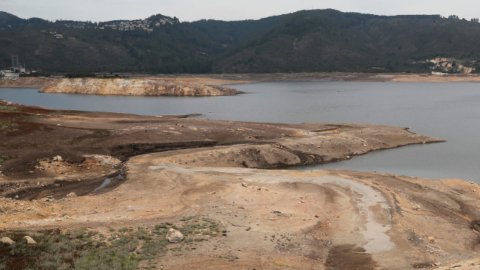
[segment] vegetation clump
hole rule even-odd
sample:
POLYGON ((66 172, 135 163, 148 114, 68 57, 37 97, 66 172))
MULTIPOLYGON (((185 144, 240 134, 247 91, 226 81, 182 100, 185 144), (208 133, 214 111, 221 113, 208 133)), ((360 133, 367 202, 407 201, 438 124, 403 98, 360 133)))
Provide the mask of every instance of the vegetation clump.
POLYGON ((193 216, 188 221, 175 225, 159 224, 151 228, 139 227, 137 229, 131 228, 114 229, 110 227, 105 229, 105 235, 99 231, 83 228, 70 231, 55 230, 31 232, 22 231, 12 232, 0 232, 0 237, 8 237, 15 241, 14 245, 0 244, 0 269, 42 269, 46 270, 67 269, 95 269, 99 270, 122 269, 126 270, 135 269, 155 269, 156 265, 152 261, 157 260, 170 252, 175 256, 181 256, 183 251, 191 251, 195 242, 202 242, 204 236, 203 231, 208 231, 208 235, 214 237, 220 234, 220 224, 213 219, 203 220, 193 216), (171 243, 165 238, 169 228, 175 228, 181 231, 186 238, 182 243, 171 243), (38 245, 28 245, 22 238, 27 235, 33 237, 38 245))

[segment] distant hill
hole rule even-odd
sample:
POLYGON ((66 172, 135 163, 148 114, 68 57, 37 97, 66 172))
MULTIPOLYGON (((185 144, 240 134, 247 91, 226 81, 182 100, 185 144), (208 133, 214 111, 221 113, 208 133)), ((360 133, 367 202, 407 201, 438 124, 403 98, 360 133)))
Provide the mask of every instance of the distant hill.
POLYGON ((475 60, 480 59, 480 24, 456 19, 445 19, 438 16, 395 16, 391 17, 339 12, 334 10, 321 10, 319 11, 303 11, 288 15, 277 25, 271 29, 261 37, 246 45, 235 49, 217 63, 214 69, 224 72, 291 72, 314 71, 360 71, 369 72, 422 71, 429 70, 430 64, 420 62, 437 57, 449 57, 464 60, 475 60))
POLYGON ((203 20, 195 22, 181 22, 177 19, 158 14, 145 19, 132 21, 122 20, 98 23, 71 21, 59 21, 51 22, 37 18, 23 19, 0 11, 0 67, 9 67, 11 53, 20 55, 20 61, 30 67, 39 67, 46 71, 70 72, 75 71, 89 71, 173 73, 208 73, 212 72, 237 73, 341 71, 358 72, 429 72, 434 64, 425 60, 439 57, 456 59, 466 66, 477 67, 480 56, 480 24, 455 18, 449 19, 436 15, 400 16, 382 16, 354 13, 344 13, 334 10, 308 10, 263 19, 230 22, 211 20, 203 20))
POLYGON ((0 25, 4 25, 9 23, 13 23, 20 22, 21 20, 20 18, 8 13, 0 11, 0 25))

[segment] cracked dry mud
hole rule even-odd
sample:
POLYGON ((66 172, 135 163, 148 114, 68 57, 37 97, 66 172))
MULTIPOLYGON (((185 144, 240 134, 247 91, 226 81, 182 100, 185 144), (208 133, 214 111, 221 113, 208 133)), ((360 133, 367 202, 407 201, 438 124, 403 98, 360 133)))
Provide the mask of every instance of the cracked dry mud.
MULTIPOLYGON (((21 157, 6 161, 1 167, 7 172, 0 178, 1 183, 14 186, 3 190, 5 196, 19 200, 1 199, 0 227, 8 231, 57 228, 66 229, 88 227, 102 231, 112 227, 117 229, 128 226, 144 226, 148 228, 160 223, 183 224, 185 217, 202 216, 219 222, 226 232, 222 237, 206 237, 202 244, 178 256, 169 253, 155 260, 157 269, 413 269, 446 266, 476 267, 480 239, 476 228, 480 208, 477 184, 456 180, 425 179, 385 174, 327 170, 311 171, 278 170, 286 166, 324 163, 352 158, 375 150, 442 141, 438 139, 414 134, 403 128, 355 124, 332 125, 326 124, 307 124, 297 125, 244 123, 171 117, 150 117, 102 113, 54 114, 50 111, 34 111, 35 115, 42 114, 50 117, 29 117, 29 124, 42 125, 41 129, 4 137, 14 145, 23 139, 33 143, 50 134, 57 137, 54 150, 47 144, 10 148, 4 146, 2 154, 21 157), (123 167, 123 179, 118 179, 93 193, 107 178, 114 178, 123 167), (112 156, 124 162, 120 167, 117 162, 99 162, 99 156, 112 156), (15 167, 31 163, 34 169, 32 174, 15 167), (59 153, 69 158, 63 162, 55 162, 50 159, 59 153), (101 127, 109 132, 100 136, 96 130, 101 127), (73 190, 79 197, 65 197, 73 190), (48 166, 62 169, 61 175, 57 169, 48 171, 48 166)), ((30 114, 35 109, 18 109, 30 114)))

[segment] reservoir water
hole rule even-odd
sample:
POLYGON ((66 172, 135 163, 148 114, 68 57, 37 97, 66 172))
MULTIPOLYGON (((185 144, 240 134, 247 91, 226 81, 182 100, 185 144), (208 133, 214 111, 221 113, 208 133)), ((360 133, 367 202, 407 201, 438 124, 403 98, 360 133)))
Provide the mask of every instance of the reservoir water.
POLYGON ((48 94, 40 94, 34 89, 0 89, 0 98, 8 101, 56 109, 120 112, 147 115, 167 115, 201 113, 198 117, 220 120, 285 123, 303 123, 308 122, 331 123, 365 123, 409 127, 412 132, 448 140, 448 143, 409 146, 396 149, 375 152, 346 161, 322 165, 298 168, 302 170, 323 169, 334 169, 381 172, 402 175, 432 178, 457 178, 480 183, 480 87, 479 83, 392 83, 370 82, 274 82, 229 86, 247 93, 236 96, 197 98, 191 97, 137 97, 48 94))

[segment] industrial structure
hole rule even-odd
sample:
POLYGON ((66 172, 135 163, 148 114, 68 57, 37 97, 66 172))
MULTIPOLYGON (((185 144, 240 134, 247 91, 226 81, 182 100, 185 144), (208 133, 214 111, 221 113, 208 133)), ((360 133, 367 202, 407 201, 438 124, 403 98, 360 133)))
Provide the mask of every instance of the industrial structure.
POLYGON ((27 74, 31 73, 26 71, 25 65, 20 65, 18 55, 12 55, 12 64, 11 68, 3 70, 0 71, 0 78, 9 79, 14 79, 18 78, 21 74, 27 74))

